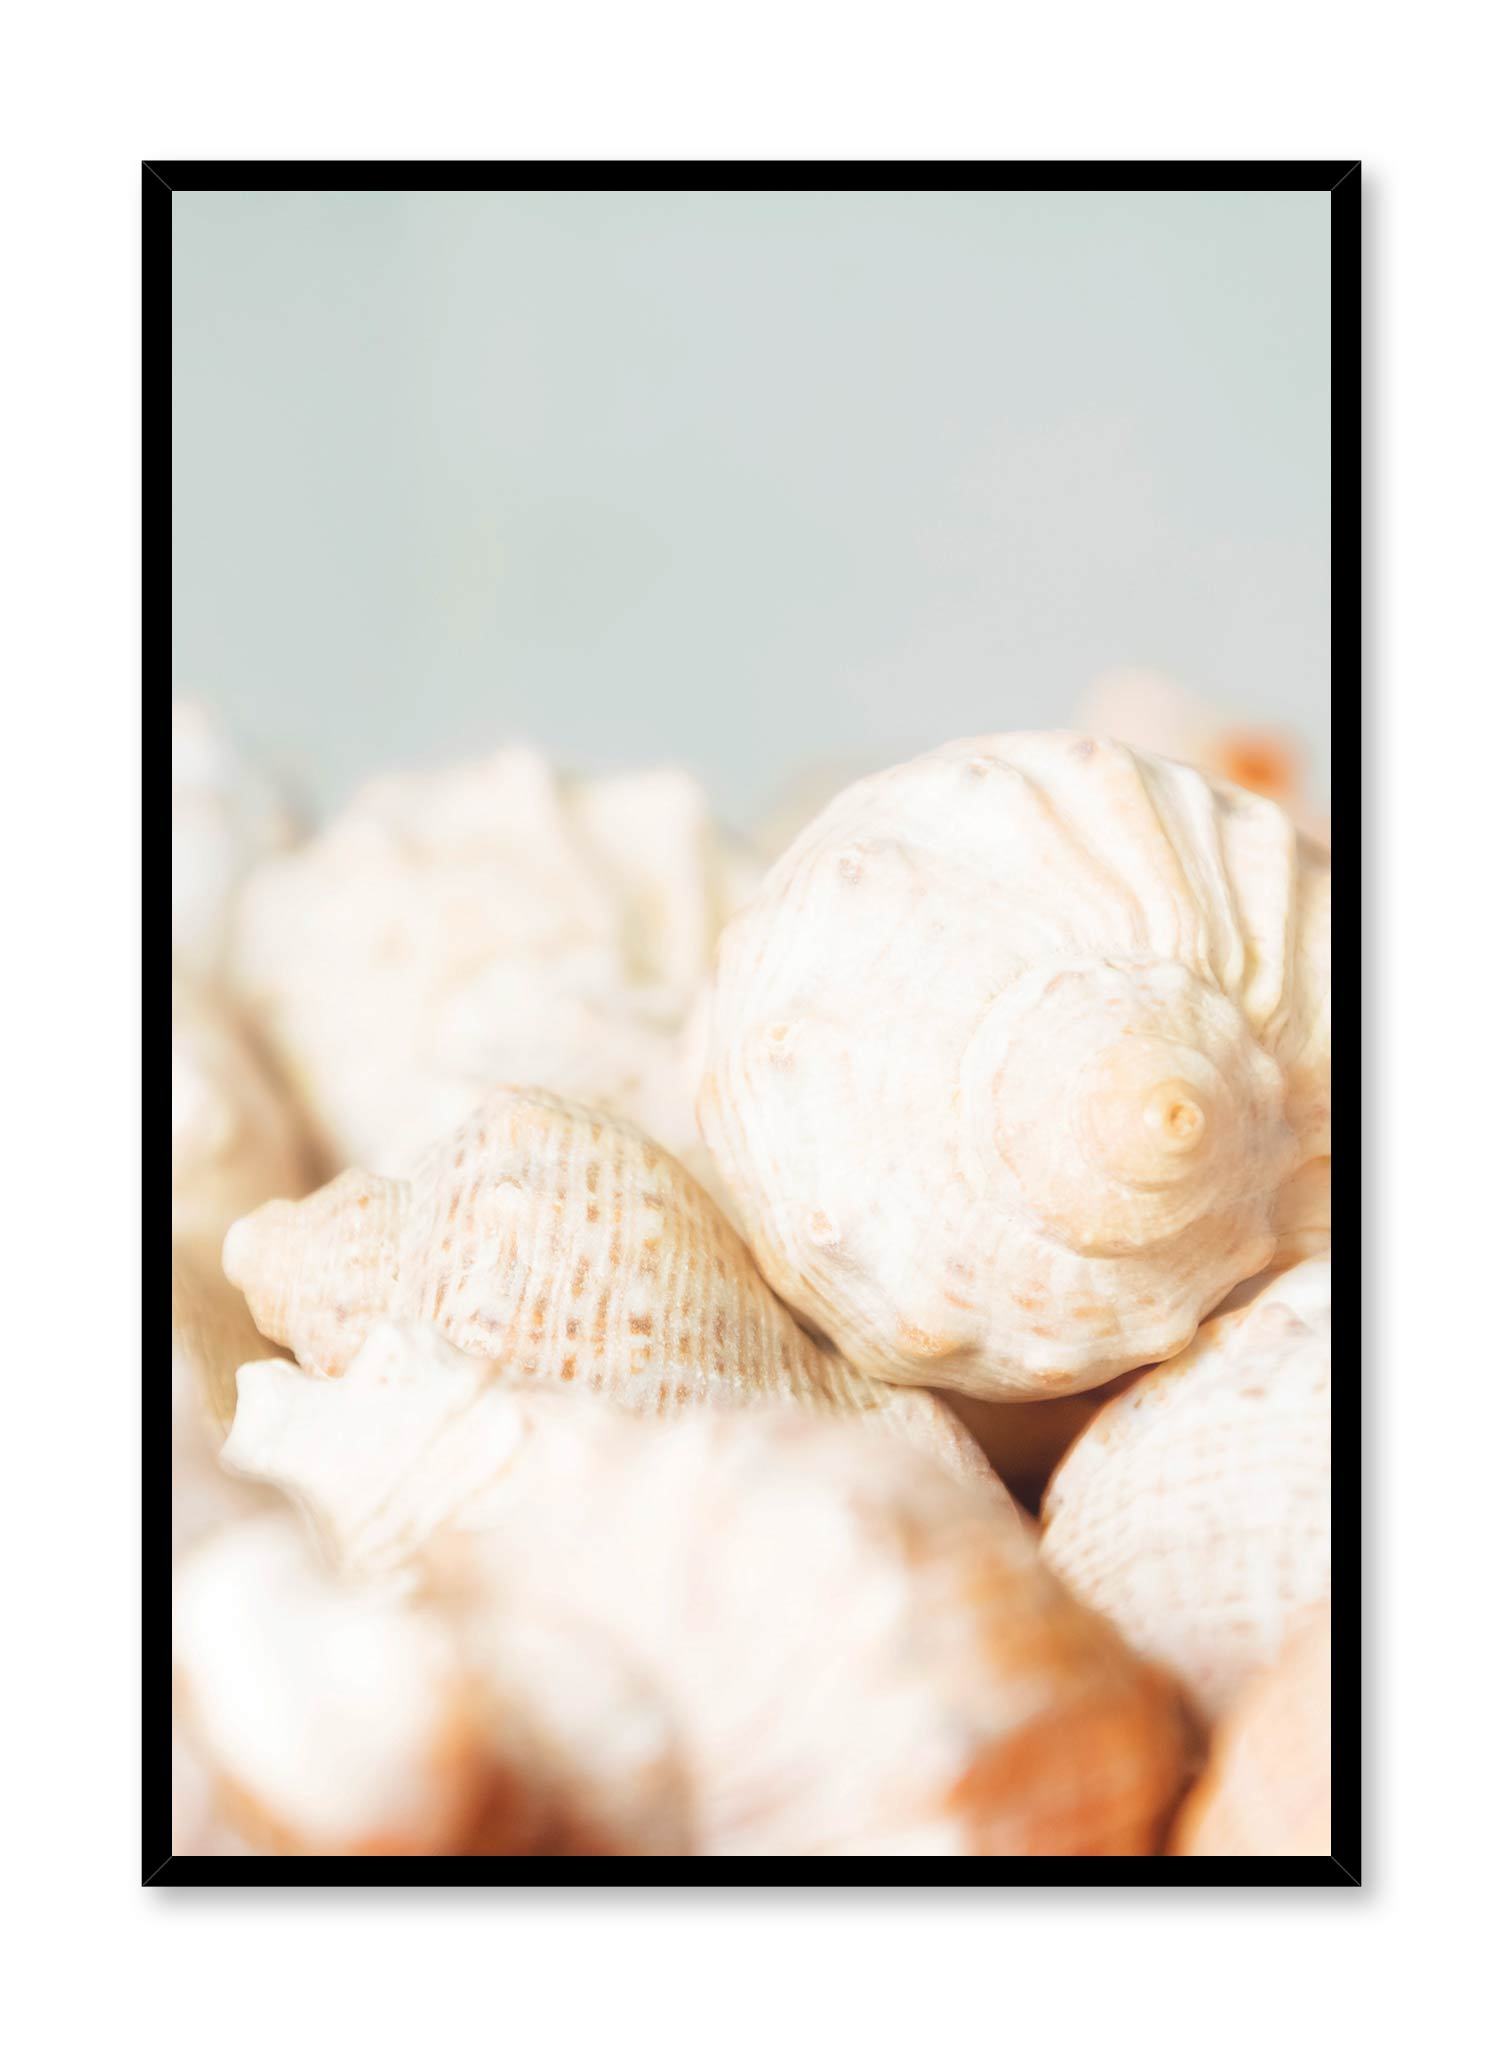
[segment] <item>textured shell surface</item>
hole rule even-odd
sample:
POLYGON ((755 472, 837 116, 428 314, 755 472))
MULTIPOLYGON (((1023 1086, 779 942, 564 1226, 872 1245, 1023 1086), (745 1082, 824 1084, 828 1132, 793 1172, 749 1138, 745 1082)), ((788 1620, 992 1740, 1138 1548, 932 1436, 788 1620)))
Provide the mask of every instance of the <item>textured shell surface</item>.
POLYGON ((842 1413, 902 1433, 965 1470, 985 1470, 982 1456, 962 1426, 926 1391, 883 1386, 817 1346, 766 1286, 743 1242, 696 1180, 662 1148, 631 1127, 534 1090, 496 1089, 457 1131, 422 1157, 409 1179, 385 1179, 353 1169, 301 1202, 274 1201, 237 1222, 224 1243, 224 1271, 245 1296, 258 1327, 316 1374, 343 1374, 377 1321, 428 1323, 461 1350, 509 1378, 572 1382, 623 1407, 659 1415, 702 1404, 740 1406, 788 1403, 842 1413))
POLYGON ((1329 1155, 1329 865, 1274 804, 1112 742, 1040 732, 959 742, 852 786, 800 837, 722 936, 707 1023, 700 1124, 762 1270, 793 1308, 871 1374, 1005 1400, 1085 1390, 1181 1349, 1213 1304, 1275 1256, 1279 1193, 1300 1169, 1329 1155))
POLYGON ((172 708, 172 928, 174 961, 207 978, 217 976, 225 964, 233 907, 246 878, 259 861, 292 844, 296 831, 290 811, 269 783, 249 764, 210 712, 196 701, 178 700, 172 708))
POLYGON ((672 1779, 653 1730, 671 1730, 696 1853, 1145 1853, 1156 1846, 1185 1770, 1184 1727, 1175 1693, 1046 1572, 1000 1488, 949 1473, 892 1437, 869 1439, 828 1417, 798 1413, 697 1414, 657 1428, 569 1392, 489 1383, 431 1332, 378 1330, 344 1379, 326 1382, 277 1364, 246 1366, 231 1458, 284 1486, 305 1507, 343 1568, 383 1575, 414 1558, 429 1599, 458 1623, 467 1660, 505 1710, 492 1725, 551 1732, 552 1783, 569 1784, 571 1747, 600 1777, 629 1736, 629 1784, 648 1761, 672 1779), (642 1697, 624 1732, 608 1692, 592 1715, 589 1690, 562 1684, 559 1663, 518 1639, 517 1619, 535 1613, 575 1636, 587 1663, 609 1646, 620 1671, 637 1675, 642 1697))
POLYGON ((633 1117, 674 1150, 699 1155, 680 1032, 724 917, 751 885, 748 868, 719 835, 698 784, 677 769, 569 781, 532 750, 517 747, 460 768, 390 776, 369 784, 309 845, 258 872, 242 903, 235 954, 236 985, 300 1093, 334 1162, 394 1171, 460 1120, 496 1082, 543 1086, 633 1117))
POLYGON ((1245 1687, 1216 1731, 1208 1767, 1186 1803, 1176 1825, 1170 1852, 1183 1855, 1331 1855, 1332 1675, 1330 1607, 1324 1603, 1295 1625, 1276 1664, 1245 1687))
POLYGON ((1330 821, 1311 791, 1304 749, 1288 731, 1240 722, 1171 679, 1148 669, 1117 669, 1099 676, 1081 699, 1073 723, 1084 732, 1119 740, 1137 749, 1187 763, 1220 780, 1233 783, 1282 804, 1301 831, 1322 846, 1330 845, 1330 821))
POLYGON ((1190 1349, 1143 1376, 1104 1408, 1068 1451, 1043 1498, 1042 1556, 1079 1597, 1111 1619, 1134 1649, 1172 1669, 1207 1718, 1219 1716, 1246 1680, 1276 1660, 1294 1616, 1329 1596, 1331 1541, 1330 1448, 1330 1261, 1313 1259, 1271 1278, 1248 1304, 1209 1320, 1190 1349))
POLYGON ((238 1217, 274 1196, 299 1195, 315 1184, 308 1143, 294 1110, 230 1006, 208 986, 181 972, 173 976, 171 1066, 173 1238, 208 1256, 216 1270, 224 1233, 238 1217))

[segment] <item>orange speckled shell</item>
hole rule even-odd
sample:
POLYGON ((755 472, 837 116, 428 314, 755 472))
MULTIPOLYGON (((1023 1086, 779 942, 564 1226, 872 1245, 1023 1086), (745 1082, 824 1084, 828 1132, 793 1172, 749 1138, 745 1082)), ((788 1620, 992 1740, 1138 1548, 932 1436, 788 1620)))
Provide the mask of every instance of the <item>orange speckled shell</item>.
POLYGON ((629 1409, 662 1415, 697 1405, 790 1403, 882 1421, 968 1470, 985 1469, 979 1452, 960 1424, 926 1391, 882 1387, 816 1346, 768 1289, 732 1227, 690 1174, 641 1132, 536 1091, 497 1089, 451 1139, 431 1149, 405 1182, 349 1171, 301 1203, 272 1202, 237 1224, 225 1242, 224 1271, 244 1292, 258 1326, 316 1374, 340 1374, 377 1320, 430 1324, 461 1350, 519 1379, 576 1384, 629 1409))

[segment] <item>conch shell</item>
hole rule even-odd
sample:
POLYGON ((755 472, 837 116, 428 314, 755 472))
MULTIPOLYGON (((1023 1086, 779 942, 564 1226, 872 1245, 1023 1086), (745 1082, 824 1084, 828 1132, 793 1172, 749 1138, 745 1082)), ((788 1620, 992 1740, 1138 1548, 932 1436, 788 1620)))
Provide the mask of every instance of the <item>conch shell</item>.
POLYGON ((298 1195, 314 1185, 309 1144, 295 1113, 229 1005, 208 986, 176 973, 172 985, 172 1228, 174 1243, 192 1246, 216 1271, 225 1230, 242 1214, 274 1196, 298 1195))
POLYGON ((247 876, 258 861, 291 844, 296 834, 291 814, 273 788, 245 762, 207 708, 193 701, 176 701, 172 708, 172 942, 174 963, 210 980, 223 969, 233 906, 247 876))
POLYGON ((804 833, 722 937, 708 1022, 700 1124, 763 1273, 795 1310, 874 1376, 1007 1400, 1084 1390, 1182 1348, 1213 1304, 1273 1257, 1279 1191, 1301 1168, 1329 1155, 1329 868, 1274 804, 1206 781, 1193 770, 1066 732, 962 741, 854 785, 804 833))
POLYGON ((1180 1855, 1331 1855, 1332 1660, 1330 1607, 1324 1603, 1292 1631, 1275 1666, 1250 1681, 1215 1734, 1209 1767, 1182 1809, 1170 1850, 1180 1855))
POLYGON ((721 840, 697 783, 674 769, 570 783, 536 753, 516 747, 466 767, 378 779, 305 848, 258 871, 243 900, 234 968, 242 999, 299 1091, 331 1160, 379 1171, 404 1170, 418 1151, 458 1123, 497 1082, 542 1086, 632 1118, 695 1167, 702 1162, 679 1034, 725 914, 750 886, 749 869, 721 840))
MULTIPOLYGON (((416 1558, 430 1599, 458 1624, 468 1664, 494 1702, 492 1737, 505 1751, 513 1727, 551 1730, 554 1784, 567 1785, 557 1701, 541 1697, 553 1660, 521 1652, 514 1618, 540 1612, 575 1630, 582 1658, 614 1650, 674 1737, 696 1853, 1138 1854, 1155 1848, 1185 1768, 1185 1729, 1174 1692, 1050 1577, 1001 1489, 947 1473, 909 1447, 808 1413, 698 1414, 655 1428, 574 1395, 495 1383, 431 1331, 376 1329, 343 1378, 325 1382, 276 1362, 244 1367, 230 1461, 285 1486, 306 1508, 344 1570, 396 1584, 403 1561, 416 1558)), ((576 1685, 572 1741, 600 1779, 621 1740, 621 1719, 605 1699, 592 1727, 577 1719, 590 1690, 576 1685)), ((626 1782, 654 1751, 638 1734, 626 1782)))
POLYGON ((627 1408, 662 1415, 692 1404, 743 1406, 787 1402, 864 1418, 912 1437, 967 1470, 985 1465, 962 1426, 927 1392, 882 1387, 815 1344, 769 1291, 730 1224, 685 1168, 638 1131, 536 1091, 497 1089, 453 1136, 428 1152, 407 1180, 387 1180, 352 1169, 301 1203, 272 1202, 237 1222, 224 1243, 224 1271, 246 1297, 258 1327, 317 1374, 341 1374, 377 1320, 429 1322, 460 1349, 514 1377, 572 1381, 627 1408))
POLYGON ((1294 736, 1281 729, 1237 722, 1172 680, 1153 671, 1127 668, 1109 671, 1097 679, 1083 696, 1072 723, 1080 730, 1197 767, 1210 777, 1233 783, 1283 805, 1301 831, 1321 846, 1330 847, 1330 821, 1310 791, 1305 751, 1294 736))
POLYGON ((1330 1262, 1315 1259, 1273 1278, 1247 1305, 1209 1320, 1190 1349, 1141 1378, 1100 1412, 1067 1453, 1044 1496, 1042 1556, 1079 1597, 1113 1621, 1134 1649, 1172 1669, 1207 1718, 1219 1716, 1250 1677, 1276 1660, 1293 1617, 1329 1595, 1331 1540, 1330 1457, 1330 1262))

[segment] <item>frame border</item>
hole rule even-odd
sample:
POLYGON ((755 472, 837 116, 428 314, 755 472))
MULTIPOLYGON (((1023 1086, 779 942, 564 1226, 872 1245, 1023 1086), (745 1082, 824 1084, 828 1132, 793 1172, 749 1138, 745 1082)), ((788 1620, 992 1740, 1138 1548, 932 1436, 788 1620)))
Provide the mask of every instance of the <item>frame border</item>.
MULTIPOLYGON (((1344 842, 1360 846, 1362 293, 1361 160, 873 162, 771 161, 205 161, 142 159, 142 592, 143 758, 170 761, 171 648, 172 196, 179 191, 440 191, 589 190, 605 184, 652 189, 942 189, 1036 191, 1325 191, 1331 198, 1331 697, 1347 739, 1332 755, 1332 810, 1341 809, 1344 842)), ((169 1390, 143 1373, 142 1636, 142 1887, 269 1887, 710 1888, 1157 1888, 1195 1892, 1236 1887, 1360 1888, 1362 1805, 1361 1310, 1359 1253, 1340 1262, 1337 1317, 1355 1333, 1333 1448, 1333 1734, 1332 1854, 1329 1860, 1300 1857, 1135 1858, 695 1857, 211 1857, 171 1853, 171 1539, 169 1390)), ((1354 1032, 1348 1067, 1335 1092, 1350 1154, 1333 1166, 1333 1208, 1350 1201, 1353 1245, 1360 1244, 1360 1036, 1354 1032)), ((1355 890, 1350 907, 1342 895, 1335 958, 1345 986, 1358 986, 1360 941, 1355 890)), ((170 803, 146 804, 142 872, 170 866, 170 803)), ((154 1165, 151 1125, 143 1133, 145 1213, 167 1173, 154 1165)), ((143 1359, 151 1357, 153 1290, 144 1289, 143 1359)), ((168 926, 155 988, 164 988, 171 955, 168 926)))

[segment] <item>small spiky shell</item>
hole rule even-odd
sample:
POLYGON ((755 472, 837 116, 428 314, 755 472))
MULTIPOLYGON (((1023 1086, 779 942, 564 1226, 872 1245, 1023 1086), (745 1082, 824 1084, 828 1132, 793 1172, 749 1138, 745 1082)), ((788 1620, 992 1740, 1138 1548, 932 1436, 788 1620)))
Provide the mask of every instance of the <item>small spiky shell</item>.
POLYGON ((871 1418, 904 1433, 968 1470, 985 1465, 963 1427, 927 1392, 883 1387, 817 1346, 766 1287, 742 1241, 690 1173, 639 1131, 535 1091, 498 1089, 453 1136, 426 1153, 409 1180, 385 1180, 352 1169, 301 1203, 272 1202, 235 1224, 224 1245, 224 1272, 243 1290, 259 1328, 317 1374, 341 1374, 377 1320, 428 1322, 463 1351, 514 1378, 573 1382, 629 1409, 664 1415, 694 1404, 743 1406, 789 1403, 871 1418))
POLYGON ((293 1109, 229 1005, 206 985, 176 973, 172 982, 171 1097, 172 1129, 172 1228, 174 1243, 188 1246, 216 1271, 224 1233, 239 1216, 274 1196, 300 1195, 314 1184, 309 1145, 293 1109))
POLYGON ((1236 720, 1167 677, 1148 670, 1119 669, 1102 674, 1083 696, 1072 723, 1084 732, 1125 742, 1133 748, 1190 764, 1211 777, 1240 786, 1279 803, 1288 811, 1299 829, 1320 845, 1330 845, 1330 821, 1309 788, 1306 753, 1291 732, 1236 720))
POLYGON ((405 1170, 418 1151, 454 1127, 495 1083, 543 1086, 632 1118, 695 1166, 700 1155, 679 1033, 725 914, 749 885, 746 869, 722 842, 698 785, 676 770, 568 782, 536 753, 516 747, 457 769, 385 777, 369 785, 311 844, 257 872, 242 904, 234 971, 243 1000, 298 1089, 331 1161, 379 1171, 405 1170))
POLYGON ((1329 869, 1274 804, 1207 782, 1193 770, 1066 732, 960 742, 854 785, 801 836, 722 937, 709 1016, 700 1124, 759 1263, 778 1293, 861 1367, 883 1378, 1014 1400, 1080 1391, 1179 1350, 1217 1300, 1273 1257, 1279 1191, 1300 1168, 1329 1154, 1329 869))
POLYGON ((1270 1280, 1247 1305, 1210 1319, 1188 1351, 1143 1376, 1102 1410, 1065 1455, 1044 1497, 1042 1553, 1047 1563, 1082 1599, 1111 1619, 1136 1650, 1172 1669, 1208 1718, 1220 1715, 1249 1677, 1274 1662, 1293 1616, 1329 1594, 1331 1542, 1330 1453, 1330 1263, 1313 1259, 1270 1280))
POLYGON ((1330 1607, 1324 1603, 1294 1626, 1275 1665, 1247 1683, 1216 1730, 1207 1769, 1181 1810, 1170 1852, 1180 1855, 1331 1855, 1332 1668, 1330 1607))
POLYGON ((234 904, 247 877, 259 861, 290 845, 296 835, 292 817, 282 800, 243 758, 205 705, 179 700, 172 707, 172 935, 174 963, 210 980, 224 968, 234 904))
MULTIPOLYGON (((514 1724, 553 1729, 554 1783, 567 1784, 553 1662, 518 1645, 515 1616, 537 1611, 576 1628, 581 1645, 612 1641, 677 1739, 697 1853, 1143 1854, 1155 1848, 1184 1771, 1184 1728, 1173 1692, 1047 1574, 1000 1488, 947 1473, 906 1445, 809 1414, 697 1415, 656 1428, 575 1396, 490 1383, 432 1332, 376 1330, 344 1379, 320 1382, 285 1365, 245 1367, 231 1459, 288 1487, 347 1566, 384 1573, 416 1556, 444 1611, 458 1618, 470 1664, 514 1724)), ((579 1721, 579 1688, 571 1740, 597 1770, 621 1738, 615 1713, 579 1721)))

